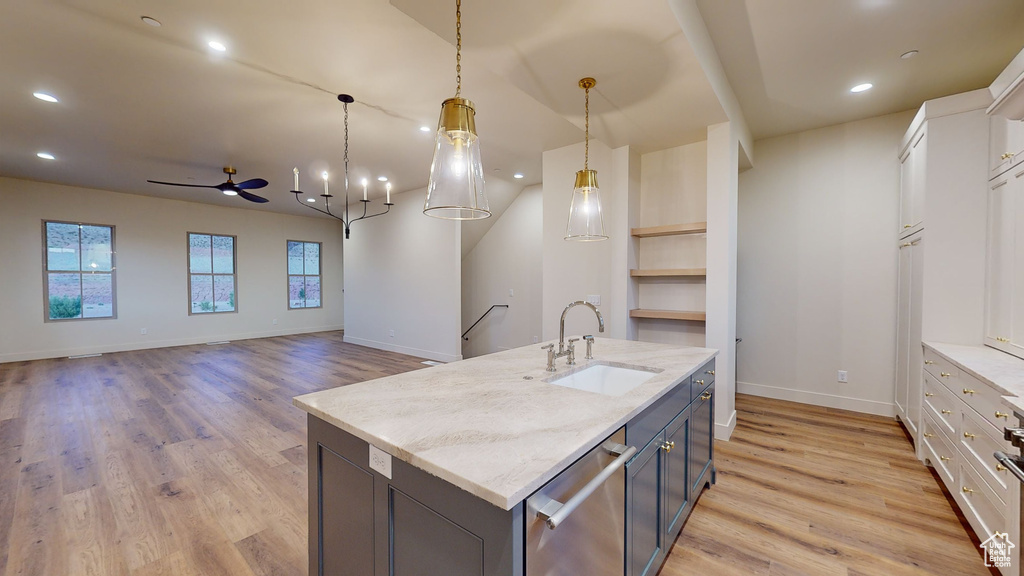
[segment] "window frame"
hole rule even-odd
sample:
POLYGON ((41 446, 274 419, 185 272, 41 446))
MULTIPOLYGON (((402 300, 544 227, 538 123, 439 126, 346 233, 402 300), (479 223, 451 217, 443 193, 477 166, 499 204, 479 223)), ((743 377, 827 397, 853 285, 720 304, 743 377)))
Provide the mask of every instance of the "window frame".
POLYGON ((238 247, 237 236, 228 234, 186 231, 186 256, 185 260, 187 281, 187 310, 189 316, 201 316, 237 313, 239 308, 238 293, 238 266, 237 257, 238 247), (213 277, 218 276, 232 276, 233 282, 233 289, 234 306, 232 310, 217 311, 214 300, 214 310, 194 312, 192 305, 192 280, 194 275, 211 277, 211 286, 213 286, 213 277), (193 273, 191 267, 191 235, 205 236, 209 237, 211 242, 211 273, 193 273), (213 273, 212 250, 214 237, 232 238, 232 274, 213 273))
POLYGON ((42 294, 44 323, 60 323, 72 321, 117 320, 116 257, 116 225, 111 225, 81 222, 43 219, 41 223, 42 245, 42 279, 43 287, 42 294), (109 228, 111 236, 110 256, 111 260, 111 271, 88 271, 81 270, 81 260, 82 248, 81 231, 79 235, 79 271, 73 271, 49 270, 49 262, 47 226, 49 223, 74 225, 79 227, 86 226, 109 228), (82 304, 81 316, 73 318, 50 318, 50 309, 49 277, 51 272, 59 273, 78 274, 82 304), (87 274, 92 275, 103 274, 111 276, 111 316, 85 317, 83 277, 87 274))
POLYGON ((320 309, 324 307, 323 302, 323 242, 286 239, 285 261, 287 306, 289 311, 290 310, 320 309), (305 278, 308 277, 315 277, 319 279, 320 289, 320 304, 317 306, 292 307, 290 288, 290 280, 292 276, 305 278), (288 267, 288 247, 290 243, 298 243, 303 244, 303 274, 291 274, 288 267), (305 244, 314 244, 318 245, 318 266, 319 274, 305 274, 305 244))

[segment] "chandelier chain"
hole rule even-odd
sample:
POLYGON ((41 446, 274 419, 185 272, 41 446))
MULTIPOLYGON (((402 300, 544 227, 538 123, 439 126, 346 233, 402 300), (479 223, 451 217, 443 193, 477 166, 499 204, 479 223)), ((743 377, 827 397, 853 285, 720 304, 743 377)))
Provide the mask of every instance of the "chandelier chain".
POLYGON ((345 182, 346 196, 349 186, 349 124, 348 103, 344 102, 344 130, 345 134, 344 143, 344 162, 345 182))
POLYGON ((589 152, 589 88, 585 88, 585 164, 584 169, 588 170, 589 152))
POLYGON ((456 21, 457 43, 457 53, 456 60, 457 64, 456 68, 457 74, 457 83, 456 98, 460 97, 461 93, 461 43, 462 39, 461 32, 461 0, 456 0, 456 21))

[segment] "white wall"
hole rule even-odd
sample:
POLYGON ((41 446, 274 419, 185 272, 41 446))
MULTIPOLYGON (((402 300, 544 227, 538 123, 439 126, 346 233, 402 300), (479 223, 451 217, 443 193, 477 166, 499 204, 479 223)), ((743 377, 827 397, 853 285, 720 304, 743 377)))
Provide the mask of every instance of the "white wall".
POLYGON ((0 177, 0 299, 5 309, 0 336, 0 361, 12 361, 339 329, 343 325, 341 227, 332 220, 284 215, 240 208, 230 208, 0 177), (117 319, 44 322, 42 223, 43 219, 115 225, 117 319), (188 316, 186 237, 186 231, 237 235, 237 313, 188 316), (323 242, 323 309, 293 310, 287 309, 286 239, 323 242))
MULTIPOLYGON (((345 241, 345 341, 358 344, 446 362, 461 359, 461 231, 459 222, 424 216, 423 211, 425 188, 391 196, 395 204, 387 215, 357 222, 351 226, 351 238, 345 241)), ((374 201, 369 210, 379 209, 380 203, 374 201)))
POLYGON ((463 343, 463 355, 468 358, 529 344, 541 335, 542 246, 543 188, 538 185, 525 188, 495 222, 479 242, 462 260, 462 312, 463 332, 493 304, 508 304, 508 309, 497 308, 486 316, 468 335, 469 341, 463 343))
POLYGON ((591 141, 589 166, 597 172, 608 240, 593 242, 564 241, 576 171, 583 169, 584 142, 545 152, 543 156, 543 253, 542 340, 558 339, 559 320, 564 307, 573 301, 586 299, 588 295, 601 295, 600 309, 605 321, 605 333, 598 335, 598 320, 588 308, 574 309, 567 317, 565 327, 566 339, 570 335, 592 334, 607 337, 625 337, 625 328, 620 314, 612 314, 612 282, 624 282, 627 274, 625 258, 613 259, 615 243, 626 244, 629 232, 625 217, 609 215, 611 205, 628 205, 622 197, 627 191, 613 189, 612 183, 621 181, 622 175, 614 175, 612 150, 599 141, 591 141))
POLYGON ((913 117, 912 111, 757 141, 757 166, 739 176, 738 294, 739 380, 737 391, 891 416, 892 412, 895 352, 895 316, 899 190, 898 143, 913 117), (836 371, 842 369, 849 372, 849 384, 837 384, 836 371))

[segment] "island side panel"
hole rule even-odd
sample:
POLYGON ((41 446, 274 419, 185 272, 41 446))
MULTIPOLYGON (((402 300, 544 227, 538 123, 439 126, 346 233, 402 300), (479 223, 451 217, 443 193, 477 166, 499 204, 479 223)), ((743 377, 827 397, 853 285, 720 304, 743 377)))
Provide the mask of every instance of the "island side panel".
POLYGON ((388 479, 369 467, 369 444, 311 415, 308 419, 310 458, 310 574, 333 574, 320 571, 321 546, 325 558, 365 557, 372 550, 373 561, 371 570, 339 573, 372 576, 427 576, 441 573, 452 576, 522 576, 524 572, 523 533, 523 503, 506 512, 446 482, 396 458, 392 458, 392 478, 388 479), (370 502, 370 519, 354 516, 337 520, 348 525, 342 529, 320 531, 321 514, 325 522, 333 509, 326 506, 335 500, 362 498, 370 502), (333 466, 347 472, 341 476, 331 471, 332 460, 313 456, 326 454, 342 459, 348 466, 358 468, 358 473, 343 467, 333 466), (361 472, 372 477, 372 492, 367 496, 361 472), (336 534, 361 534, 358 539, 336 541, 336 534), (371 543, 366 544, 364 536, 367 522, 372 533, 371 543))

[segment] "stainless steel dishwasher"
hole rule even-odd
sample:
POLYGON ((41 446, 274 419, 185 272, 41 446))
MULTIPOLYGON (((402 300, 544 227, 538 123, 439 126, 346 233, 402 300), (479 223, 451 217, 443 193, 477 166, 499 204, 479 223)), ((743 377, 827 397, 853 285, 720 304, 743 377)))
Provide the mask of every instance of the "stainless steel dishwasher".
POLYGON ((625 498, 625 464, 636 452, 636 447, 625 447, 625 429, 621 428, 603 443, 589 452, 528 498, 526 509, 526 576, 622 576, 624 572, 625 498))

